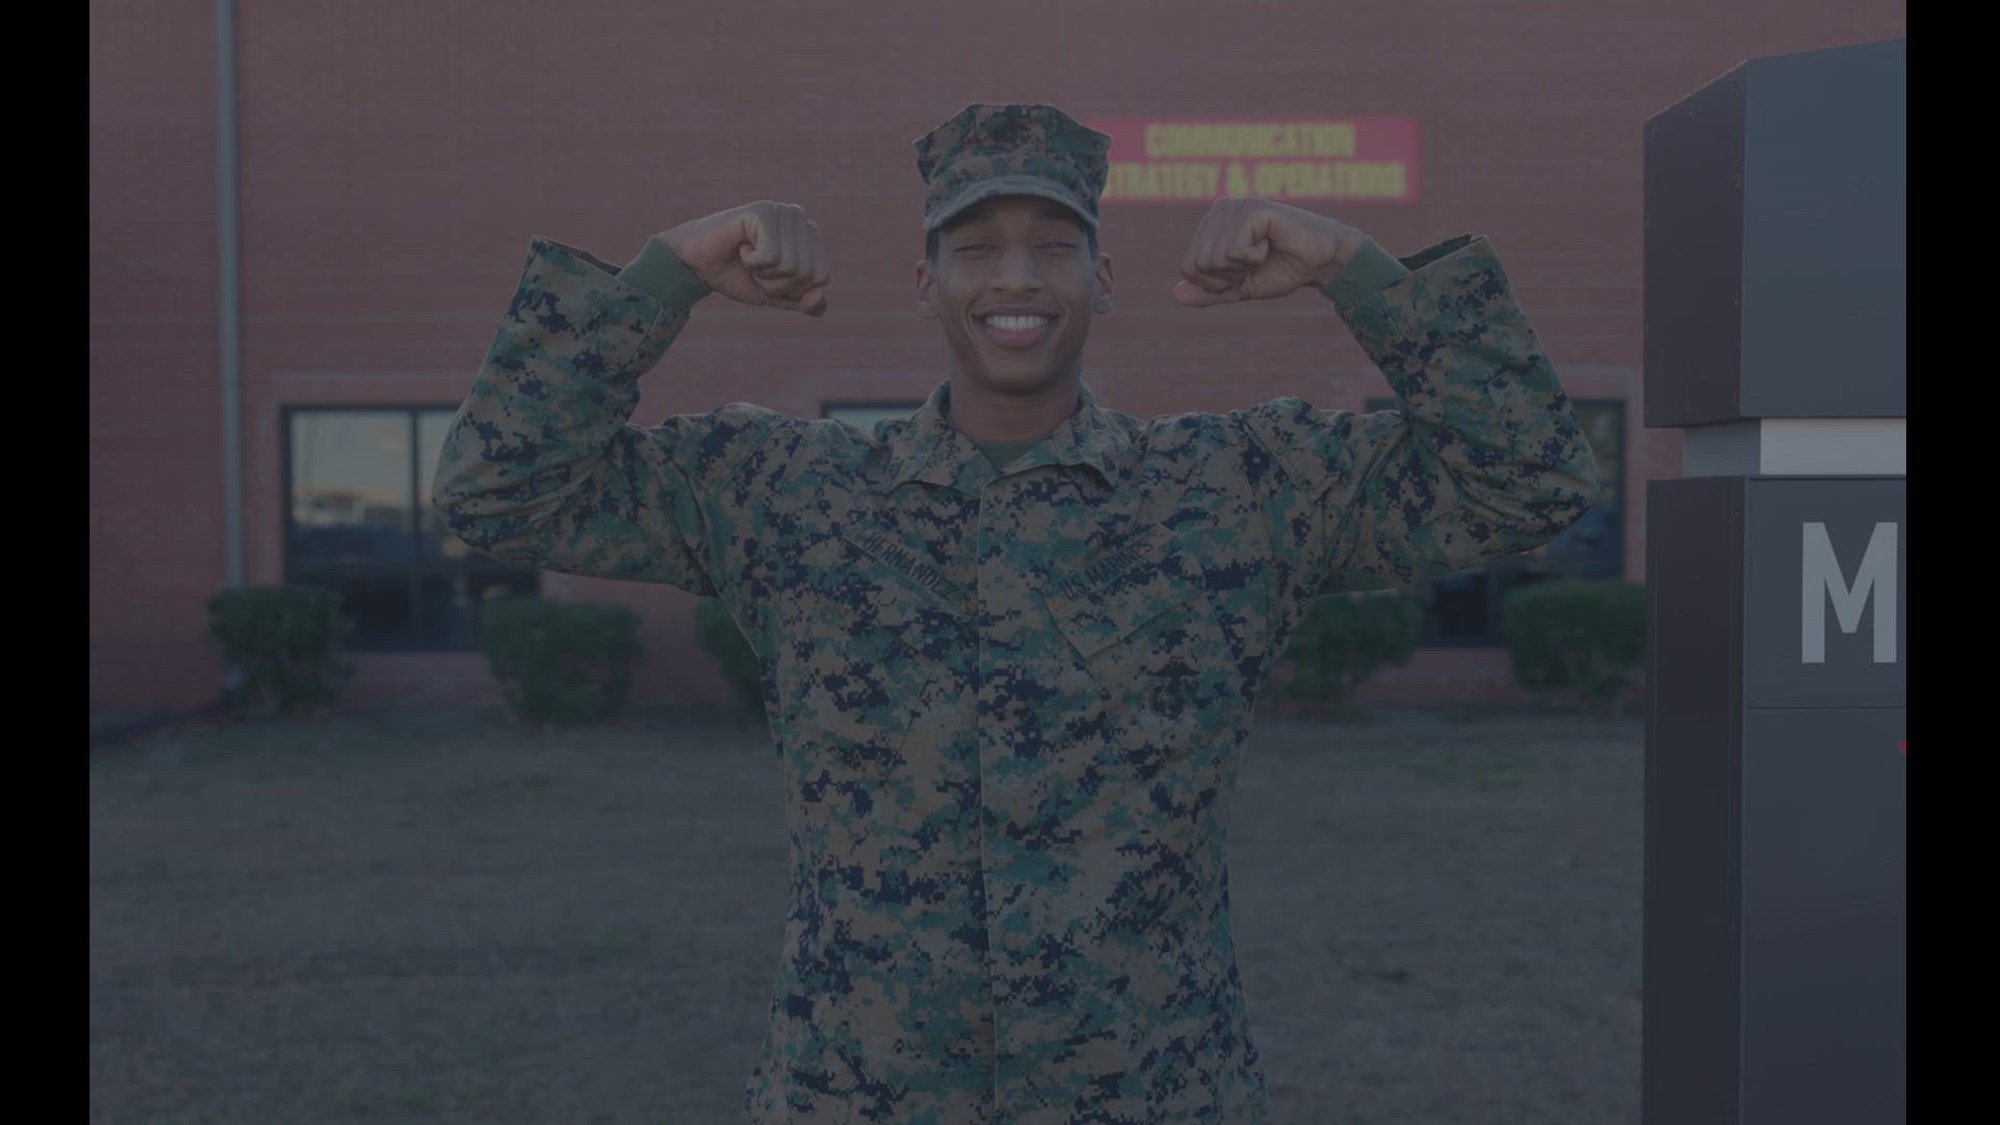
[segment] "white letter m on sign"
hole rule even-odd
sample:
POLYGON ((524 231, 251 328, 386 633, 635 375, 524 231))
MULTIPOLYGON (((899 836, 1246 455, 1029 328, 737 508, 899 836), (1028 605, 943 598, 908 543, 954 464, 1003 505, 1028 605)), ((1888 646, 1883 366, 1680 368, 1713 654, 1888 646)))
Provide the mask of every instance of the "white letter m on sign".
POLYGON ((1846 581, 1824 523, 1810 522, 1803 524, 1802 607, 1802 663, 1825 663, 1825 617, 1829 600, 1842 633, 1854 633, 1860 625, 1862 610, 1873 594, 1873 663, 1895 663, 1897 659, 1897 523, 1877 522, 1851 585, 1846 581))

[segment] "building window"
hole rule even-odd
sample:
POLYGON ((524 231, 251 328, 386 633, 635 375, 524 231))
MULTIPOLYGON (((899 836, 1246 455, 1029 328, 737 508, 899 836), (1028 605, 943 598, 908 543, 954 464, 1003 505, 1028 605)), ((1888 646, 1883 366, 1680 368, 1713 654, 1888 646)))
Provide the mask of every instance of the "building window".
POLYGON ((285 573, 287 582, 325 586, 341 593, 344 614, 353 622, 344 646, 351 651, 442 651, 478 648, 480 609, 490 598, 537 594, 540 571, 480 556, 447 530, 429 500, 434 472, 455 407, 413 408, 293 408, 285 411, 286 468, 285 573))
MULTIPOLYGON (((1498 609, 1504 594, 1515 588, 1554 578, 1616 578, 1625 575, 1623 531, 1625 402, 1614 400, 1573 400, 1573 405, 1600 470, 1601 488, 1597 503, 1559 538, 1535 550, 1429 580, 1418 587, 1423 613, 1419 644, 1429 647, 1494 646, 1501 644, 1498 609)), ((1370 411, 1396 409, 1393 399, 1369 399, 1365 408, 1370 411)))
POLYGON ((821 417, 847 422, 862 430, 871 432, 876 422, 885 419, 910 417, 924 404, 922 399, 911 401, 832 402, 823 404, 821 417))

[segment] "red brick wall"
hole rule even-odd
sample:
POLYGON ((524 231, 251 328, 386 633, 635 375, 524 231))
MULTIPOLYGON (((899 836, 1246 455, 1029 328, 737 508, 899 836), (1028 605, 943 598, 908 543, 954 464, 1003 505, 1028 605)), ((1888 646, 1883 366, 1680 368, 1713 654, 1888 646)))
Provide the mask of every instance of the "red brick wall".
MULTIPOLYGON (((1490 235, 1574 395, 1628 397, 1627 573, 1644 577, 1644 479, 1678 472, 1676 435, 1643 431, 1639 408, 1642 127, 1646 118, 1746 58, 1905 35, 1903 4, 1717 0, 1525 4, 1374 2, 1236 8, 1184 1, 1011 4, 1003 18, 936 3, 844 5, 470 4, 267 1, 240 12, 249 566, 253 582, 281 574, 280 408, 292 404, 457 402, 510 294, 529 236, 545 234, 621 261, 660 228, 749 199, 800 202, 824 229, 835 274, 832 314, 820 321, 709 301, 645 387, 639 421, 746 400, 810 416, 829 398, 922 398, 943 375, 938 330, 912 311, 921 193, 909 142, 972 100, 1050 100, 1080 117, 1412 116, 1422 121, 1422 203, 1339 212, 1400 254, 1467 230, 1490 235)), ((220 579, 208 4, 93 2, 92 46, 92 700, 189 699, 209 689, 198 602, 220 579)), ((1114 259, 1118 310, 1094 326, 1086 376, 1106 404, 1138 414, 1223 409, 1294 392, 1324 406, 1354 406, 1385 389, 1329 310, 1306 295, 1262 306, 1191 312, 1169 294, 1199 208, 1107 208, 1102 246, 1114 259)), ((677 592, 551 579, 550 594, 625 599, 647 615, 641 699, 712 697, 722 682, 689 641, 691 599, 677 592)), ((356 699, 480 691, 465 657, 366 659, 356 699)), ((1384 693, 1507 694, 1500 653, 1436 652, 1382 685, 1384 693)))
POLYGON ((124 709, 186 706, 212 700, 220 689, 220 666, 204 644, 205 598, 224 582, 218 365, 213 33, 206 0, 93 0, 89 45, 89 438, 89 613, 91 706, 124 709))

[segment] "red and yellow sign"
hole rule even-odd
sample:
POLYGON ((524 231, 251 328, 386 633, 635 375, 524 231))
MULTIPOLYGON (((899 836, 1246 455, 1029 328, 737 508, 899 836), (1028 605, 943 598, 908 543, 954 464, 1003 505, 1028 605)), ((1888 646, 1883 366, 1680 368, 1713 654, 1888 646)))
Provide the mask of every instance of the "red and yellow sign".
POLYGON ((1101 202, 1109 204, 1199 204, 1226 196, 1250 196, 1283 201, 1313 200, 1346 203, 1412 203, 1418 199, 1418 121, 1410 118, 1331 118, 1238 121, 1118 119, 1089 121, 1084 124, 1110 135, 1109 174, 1101 202))

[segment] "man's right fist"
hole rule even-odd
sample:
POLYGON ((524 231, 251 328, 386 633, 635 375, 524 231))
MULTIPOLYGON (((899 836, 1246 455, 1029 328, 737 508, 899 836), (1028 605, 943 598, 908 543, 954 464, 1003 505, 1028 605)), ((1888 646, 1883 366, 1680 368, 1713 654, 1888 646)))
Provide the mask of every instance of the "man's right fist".
POLYGON ((826 291, 830 277, 817 224, 805 217, 799 205, 758 201, 685 223, 656 236, 713 291, 742 303, 800 311, 817 318, 827 310, 826 291))

